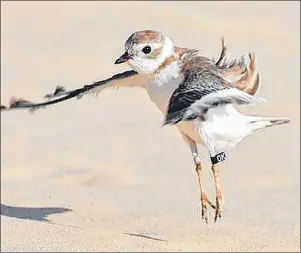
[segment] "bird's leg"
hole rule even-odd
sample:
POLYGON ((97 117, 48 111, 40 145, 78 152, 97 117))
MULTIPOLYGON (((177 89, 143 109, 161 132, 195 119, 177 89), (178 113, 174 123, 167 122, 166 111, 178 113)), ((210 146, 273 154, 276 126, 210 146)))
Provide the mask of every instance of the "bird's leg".
POLYGON ((196 170, 198 178, 199 187, 200 191, 200 197, 202 212, 202 218, 206 221, 204 222, 208 223, 208 208, 207 203, 213 208, 215 208, 214 204, 211 202, 206 193, 204 190, 203 185, 203 173, 201 163, 197 164, 196 165, 196 170))
POLYGON ((207 204, 208 204, 213 208, 215 208, 214 204, 211 202, 206 193, 203 186, 203 170, 201 164, 201 160, 199 156, 196 143, 190 138, 182 132, 181 132, 185 141, 187 142, 190 148, 193 158, 196 167, 196 171, 198 178, 199 187, 200 193, 200 198, 202 213, 202 220, 203 218, 207 224, 208 222, 208 208, 207 204))
POLYGON ((220 188, 219 171, 219 167, 215 164, 212 165, 212 170, 214 178, 215 187, 216 197, 216 201, 215 218, 215 223, 219 217, 220 218, 221 218, 222 206, 222 197, 220 188))
POLYGON ((219 172, 219 168, 217 164, 219 162, 225 160, 226 156, 225 153, 220 153, 213 157, 211 157, 212 165, 212 167, 211 167, 214 179, 215 187, 216 199, 215 218, 215 223, 219 217, 220 219, 221 217, 223 201, 221 192, 220 187, 219 172))

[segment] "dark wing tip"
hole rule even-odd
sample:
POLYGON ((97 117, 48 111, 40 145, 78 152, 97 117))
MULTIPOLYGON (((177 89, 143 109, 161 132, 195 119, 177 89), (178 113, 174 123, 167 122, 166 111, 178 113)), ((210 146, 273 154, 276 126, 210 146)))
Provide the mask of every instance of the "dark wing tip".
POLYGON ((52 93, 46 94, 44 97, 44 98, 49 99, 57 96, 66 92, 67 91, 65 87, 63 86, 57 85, 54 92, 52 93))
POLYGON ((162 126, 169 125, 174 125, 178 123, 182 120, 183 120, 185 110, 179 110, 181 111, 172 112, 168 111, 167 115, 166 115, 163 123, 162 126))
POLYGON ((53 95, 57 95, 63 92, 66 92, 66 88, 62 86, 58 85, 57 86, 53 94, 53 95))

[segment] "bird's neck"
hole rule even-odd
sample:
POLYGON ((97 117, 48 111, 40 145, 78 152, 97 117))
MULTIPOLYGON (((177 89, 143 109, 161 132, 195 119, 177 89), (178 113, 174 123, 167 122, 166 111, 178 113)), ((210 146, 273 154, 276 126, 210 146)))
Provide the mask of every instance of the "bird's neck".
POLYGON ((184 55, 191 52, 195 52, 197 50, 193 50, 191 49, 178 47, 174 46, 174 49, 172 54, 166 57, 165 58, 161 64, 156 71, 158 73, 170 65, 177 61, 181 60, 184 55))

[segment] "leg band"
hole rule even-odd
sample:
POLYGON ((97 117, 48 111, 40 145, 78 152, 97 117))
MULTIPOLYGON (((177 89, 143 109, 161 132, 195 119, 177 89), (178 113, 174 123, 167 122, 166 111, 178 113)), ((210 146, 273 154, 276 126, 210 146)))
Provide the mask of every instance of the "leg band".
POLYGON ((213 165, 223 161, 226 159, 226 154, 223 152, 222 152, 218 154, 213 157, 210 157, 211 161, 213 165))

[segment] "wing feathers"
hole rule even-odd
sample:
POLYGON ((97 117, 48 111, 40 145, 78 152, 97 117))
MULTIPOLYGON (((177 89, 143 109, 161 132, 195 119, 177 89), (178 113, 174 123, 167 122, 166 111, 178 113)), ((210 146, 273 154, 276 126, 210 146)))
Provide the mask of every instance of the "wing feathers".
POLYGON ((262 102, 266 101, 262 98, 257 96, 253 96, 246 93, 235 88, 231 88, 229 89, 225 89, 210 93, 202 97, 196 101, 186 108, 180 110, 167 113, 164 124, 162 125, 171 124, 175 124, 182 120, 192 120, 198 117, 202 118, 205 113, 211 108, 230 103, 240 105, 246 104, 247 105, 253 105, 258 102, 262 102))
POLYGON ((261 102, 265 101, 264 99, 259 97, 250 95, 246 93, 235 88, 234 88, 223 90, 209 94, 196 101, 196 102, 191 105, 185 114, 185 117, 191 117, 191 114, 201 115, 204 112, 213 107, 219 106, 219 105, 231 103, 232 104, 243 105, 241 104, 253 105, 257 102, 261 102))
POLYGON ((189 120, 204 116, 208 109, 224 104, 230 103, 239 105, 243 104, 254 105, 255 102, 264 101, 264 99, 254 96, 258 91, 260 84, 260 76, 256 67, 255 54, 246 54, 238 59, 232 59, 225 42, 224 38, 222 38, 222 48, 220 56, 218 60, 214 62, 207 61, 204 57, 193 56, 185 59, 187 64, 183 64, 184 80, 174 92, 170 98, 164 124, 175 124, 182 120, 189 120))
POLYGON ((231 58, 231 54, 228 50, 224 38, 220 41, 222 42, 222 48, 221 53, 219 58, 215 63, 223 72, 223 76, 232 83, 231 86, 235 87, 248 93, 252 95, 258 93, 260 86, 260 74, 257 68, 255 54, 251 53, 242 55, 239 59, 231 58))
POLYGON ((43 97, 49 99, 48 101, 44 102, 36 102, 36 103, 28 101, 24 99, 20 99, 12 98, 9 107, 1 105, 1 111, 7 111, 13 109, 29 109, 30 111, 34 111, 40 108, 43 108, 47 106, 65 101, 75 97, 79 99, 85 94, 98 93, 105 88, 115 86, 119 87, 130 86, 142 86, 147 79, 144 75, 140 76, 137 72, 132 70, 133 71, 126 71, 122 73, 117 74, 107 79, 95 82, 89 85, 86 85, 81 88, 78 88, 70 91, 66 91, 64 87, 60 86, 57 86, 54 92, 47 95, 43 97))

